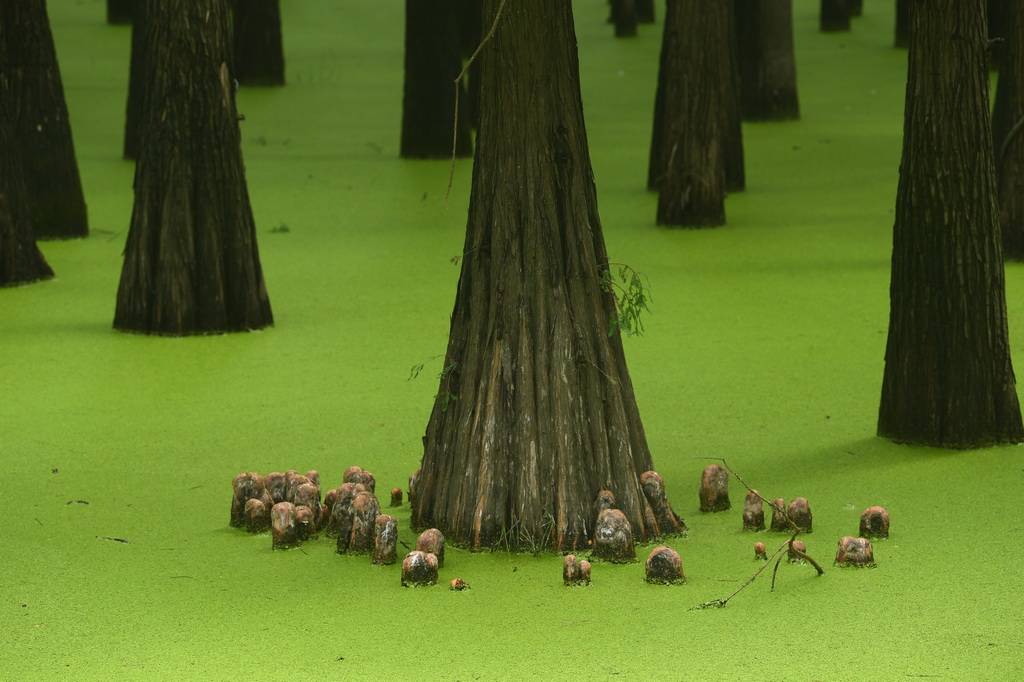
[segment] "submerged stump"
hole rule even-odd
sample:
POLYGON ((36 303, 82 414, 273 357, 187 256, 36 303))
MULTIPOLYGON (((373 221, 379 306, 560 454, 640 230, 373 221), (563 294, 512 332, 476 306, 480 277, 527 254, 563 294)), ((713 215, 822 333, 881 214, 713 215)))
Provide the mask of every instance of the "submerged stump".
POLYGON ((772 509, 772 517, 770 529, 775 532, 787 532, 791 531, 791 527, 787 513, 788 506, 783 498, 780 497, 773 500, 771 505, 772 509))
POLYGON ((282 549, 298 545, 299 541, 295 507, 289 502, 281 502, 274 505, 271 510, 272 534, 272 549, 282 549))
POLYGON ((882 506, 873 506, 866 509, 862 512, 860 520, 859 535, 865 538, 888 538, 890 521, 889 513, 882 506))
POLYGON ((397 521, 392 515, 380 514, 375 518, 375 537, 372 563, 376 565, 392 565, 396 560, 397 530, 397 521))
POLYGON ((647 471, 640 475, 640 482, 642 490, 655 517, 659 534, 676 534, 685 530, 685 525, 676 514, 668 501, 662 476, 654 471, 647 471))
POLYGON ((602 510, 594 535, 593 556, 615 563, 626 563, 636 558, 631 526, 623 513, 617 509, 602 510))
POLYGON ((838 543, 835 560, 835 565, 850 567, 872 567, 876 565, 873 556, 873 548, 871 542, 865 538, 857 538, 850 536, 844 536, 838 543))
POLYGON ((422 532, 417 539, 416 546, 417 550, 432 554, 437 558, 438 568, 444 567, 444 557, 445 539, 443 534, 439 529, 432 528, 422 532))
POLYGON ((790 502, 787 513, 790 520, 804 533, 812 533, 812 514, 807 499, 802 497, 798 497, 790 502))
POLYGON ((765 530, 763 505, 760 497, 756 490, 747 493, 744 503, 744 508, 742 516, 743 522, 743 530, 756 532, 765 530))
POLYGON ((699 492, 700 512, 718 512, 725 511, 731 508, 728 492, 728 473, 722 465, 713 464, 705 467, 702 474, 699 492))
POLYGON ((434 585, 438 578, 438 561, 435 555, 417 550, 409 553, 403 561, 402 568, 401 583, 403 587, 416 587, 434 585))
POLYGON ((260 533, 265 531, 271 527, 270 509, 260 499, 250 498, 245 504, 244 512, 246 529, 252 533, 260 533))
POLYGON ((649 583, 670 585, 685 582, 685 578, 682 567, 681 557, 675 550, 667 546, 662 545, 655 548, 649 556, 645 564, 645 580, 649 583))
POLYGON ((582 586, 589 585, 590 581, 590 563, 585 560, 580 560, 574 555, 570 554, 565 557, 563 563, 563 581, 566 586, 582 586))

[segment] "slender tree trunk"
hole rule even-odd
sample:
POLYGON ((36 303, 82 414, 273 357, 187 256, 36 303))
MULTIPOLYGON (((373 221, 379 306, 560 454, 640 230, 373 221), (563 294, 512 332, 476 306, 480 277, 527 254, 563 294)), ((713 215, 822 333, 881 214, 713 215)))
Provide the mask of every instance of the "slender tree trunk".
POLYGON ((851 15, 850 0, 821 0, 820 9, 820 30, 823 32, 842 32, 849 31, 851 27, 851 15))
POLYGON ((637 21, 638 21, 636 4, 635 0, 611 0, 611 21, 615 28, 615 37, 633 37, 637 35, 637 21))
POLYGON ((57 59, 44 0, 3 0, 0 4, 0 21, 10 27, 6 44, 15 132, 14 142, 18 145, 33 227, 37 238, 66 238, 85 237, 88 232, 87 215, 57 59))
POLYGON ((853 17, 859 17, 863 15, 863 0, 848 0, 850 16, 853 17))
MULTIPOLYGON (((449 158, 452 153, 455 112, 455 80, 462 69, 459 21, 455 11, 457 6, 453 0, 406 0, 405 71, 400 156, 407 158, 449 158)), ((460 110, 455 143, 456 156, 468 156, 473 152, 470 131, 471 116, 460 110)), ((460 89, 460 105, 466 103, 465 90, 460 89)))
MULTIPOLYGON (((638 480, 652 465, 617 330, 609 334, 609 322, 616 314, 614 297, 606 288, 602 273, 608 268, 584 126, 570 0, 522 0, 505 4, 495 33, 482 52, 481 115, 465 246, 441 388, 426 430, 422 468, 415 490, 413 525, 439 527, 450 540, 476 549, 493 546, 569 550, 585 548, 592 534, 592 504, 600 489, 613 491, 638 540, 658 534, 658 527, 638 480)), ((490 27, 500 1, 485 0, 483 25, 490 27)))
POLYGON ((658 224, 687 227, 710 227, 725 224, 726 161, 727 109, 735 104, 730 59, 729 31, 733 31, 730 0, 669 0, 666 17, 662 67, 665 71, 659 78, 659 86, 663 91, 663 106, 659 161, 663 170, 659 183, 658 224))
POLYGON ((1000 62, 998 83, 993 112, 993 135, 1004 258, 1008 260, 1024 260, 1024 52, 1024 5, 1014 1, 1005 7, 1003 16, 1006 37, 1000 62))
POLYGON ((133 19, 133 13, 134 5, 142 0, 107 0, 107 22, 110 24, 131 24, 133 19))
POLYGON ((0 150, 4 150, 0 155, 0 286, 25 284, 52 277, 53 273, 36 245, 32 227, 27 189, 24 183, 19 149, 14 140, 12 83, 10 65, 7 55, 7 42, 10 38, 11 28, 0 16, 0 150))
POLYGON ((234 0, 232 45, 234 56, 234 75, 240 84, 246 86, 282 86, 286 83, 279 0, 234 0))
POLYGON ((984 0, 937 0, 912 4, 903 150, 894 229, 890 321, 879 417, 878 434, 895 441, 950 448, 970 448, 1021 441, 1024 437, 1009 349, 1002 259, 988 105, 987 39, 984 0))
MULTIPOLYGON (((471 59, 481 42, 483 33, 481 23, 481 0, 456 0, 456 11, 458 18, 460 43, 462 47, 462 56, 465 62, 471 59)), ((479 61, 473 61, 463 79, 466 84, 465 93, 465 98, 460 97, 459 111, 461 117, 465 116, 467 122, 471 128, 477 128, 479 120, 478 106, 479 102, 480 80, 479 61)))
POLYGON ((800 117, 797 89, 796 66, 793 37, 792 0, 735 0, 735 13, 740 85, 740 106, 743 120, 794 120, 800 117))
POLYGON ((118 295, 114 326, 121 330, 157 334, 180 335, 258 329, 273 323, 258 255, 255 228, 244 176, 233 81, 230 71, 229 16, 226 0, 197 3, 192 0, 153 0, 146 12, 147 55, 144 63, 148 68, 143 130, 135 179, 135 200, 118 295))
POLYGON ((146 30, 149 25, 146 18, 147 6, 154 0, 136 0, 132 30, 130 62, 123 153, 124 159, 134 159, 138 158, 145 93, 150 84, 146 80, 149 68, 145 63, 147 51, 147 41, 146 30))

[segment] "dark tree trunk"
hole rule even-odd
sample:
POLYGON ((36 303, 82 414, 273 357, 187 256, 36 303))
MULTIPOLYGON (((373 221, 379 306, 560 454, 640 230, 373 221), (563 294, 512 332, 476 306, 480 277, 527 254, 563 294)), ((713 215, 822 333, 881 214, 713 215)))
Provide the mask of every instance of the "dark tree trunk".
POLYGON ((753 121, 768 120, 794 120, 800 117, 797 89, 796 66, 793 37, 792 0, 735 0, 736 31, 740 80, 740 107, 743 120, 753 121))
POLYGON ((724 202, 726 187, 726 152, 729 121, 726 111, 737 106, 730 62, 730 33, 733 29, 730 0, 668 0, 659 89, 663 91, 660 148, 655 161, 661 165, 657 219, 659 225, 690 227, 710 227, 725 223, 724 202))
POLYGON ((131 24, 133 19, 133 12, 134 6, 138 0, 107 0, 107 22, 110 24, 131 24))
POLYGON ((821 0, 820 9, 820 30, 824 32, 842 32, 849 31, 851 26, 851 15, 850 0, 821 0))
POLYGON ((137 0, 134 9, 132 32, 129 76, 126 112, 123 158, 134 159, 138 158, 144 102, 146 90, 149 85, 146 80, 149 68, 145 63, 147 52, 146 31, 148 24, 145 15, 148 6, 153 0, 137 0))
POLYGON ((1004 16, 1006 37, 1000 62, 998 83, 993 112, 993 135, 1004 259, 1010 260, 1024 260, 1024 133, 1024 43, 1024 5, 1014 1, 1006 6, 1004 16))
POLYGON ((234 57, 234 75, 240 84, 246 86, 283 86, 285 82, 285 72, 279 0, 234 0, 232 45, 234 57))
POLYGON ((655 5, 654 0, 635 0, 637 21, 639 23, 654 23, 656 19, 655 5))
POLYGON ((895 441, 950 448, 973 448, 1021 441, 1024 437, 1009 349, 1003 271, 988 105, 987 41, 984 0, 935 0, 912 4, 903 151, 897 197, 893 247, 890 321, 879 415, 878 434, 895 441))
MULTIPOLYGON (((457 4, 452 0, 406 0, 405 69, 400 157, 409 158, 450 158, 454 140, 456 156, 467 156, 471 154, 470 117, 460 110, 455 134, 455 81, 462 69, 460 25, 456 14, 457 4)), ((460 93, 460 105, 467 101, 462 89, 460 93)))
POLYGON ((87 215, 58 64, 44 0, 4 0, 0 5, 0 21, 10 27, 6 42, 11 97, 13 109, 14 143, 18 145, 34 231, 37 238, 68 238, 83 237, 88 234, 87 215))
POLYGON ((909 43, 909 22, 910 0, 896 0, 895 39, 895 47, 900 48, 908 47, 909 43))
MULTIPOLYGON (((413 526, 439 528, 450 541, 477 549, 493 546, 566 550, 585 548, 593 533, 591 505, 600 489, 612 490, 638 541, 657 535, 658 527, 638 480, 652 465, 617 330, 609 334, 609 321, 616 316, 614 296, 603 287, 602 271, 608 269, 584 125, 570 0, 521 0, 506 4, 495 32, 482 54, 481 117, 462 269, 453 315, 444 376, 424 437, 424 455, 413 507, 413 526)), ((484 25, 490 27, 500 0, 485 0, 484 25)))
POLYGON ((863 15, 863 0, 848 0, 849 10, 851 17, 859 17, 863 15))
POLYGON ((1012 35, 1009 29, 1009 25, 1011 6, 1019 4, 1020 0, 987 0, 988 22, 988 35, 990 42, 990 69, 997 69, 1005 53, 1005 43, 1012 35))
POLYGON ((611 21, 614 25, 616 37, 633 37, 637 35, 637 21, 638 21, 636 4, 635 0, 611 0, 611 21))
POLYGON ((0 155, 0 286, 24 284, 52 277, 53 273, 36 245, 31 220, 27 190, 24 183, 19 150, 14 141, 12 85, 6 46, 12 32, 0 13, 0 150, 4 150, 0 155))
POLYGON ((143 130, 135 178, 135 201, 117 300, 114 326, 119 330, 158 334, 179 335, 259 329, 273 322, 258 255, 255 228, 244 176, 232 77, 230 72, 229 15, 226 0, 217 0, 199 5, 190 0, 153 0, 146 11, 147 79, 143 130))
MULTIPOLYGON (((477 49, 482 39, 481 12, 481 0, 456 0, 460 40, 463 58, 468 61, 477 49)), ((463 79, 466 84, 465 98, 460 96, 460 117, 465 116, 468 124, 473 128, 477 128, 479 120, 478 105, 479 101, 480 81, 479 61, 473 61, 463 79)))

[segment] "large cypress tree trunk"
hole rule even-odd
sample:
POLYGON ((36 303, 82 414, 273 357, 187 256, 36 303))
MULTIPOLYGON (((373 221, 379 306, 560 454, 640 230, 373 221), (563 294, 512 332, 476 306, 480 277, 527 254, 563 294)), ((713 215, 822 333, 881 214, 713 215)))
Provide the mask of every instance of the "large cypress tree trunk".
POLYGON ((12 28, 0 19, 0 151, 0 200, 0 286, 24 284, 52 277, 53 273, 36 245, 31 220, 27 190, 24 183, 19 150, 14 140, 11 76, 6 46, 12 28))
POLYGON ((146 13, 148 83, 144 108, 142 136, 135 178, 135 200, 117 300, 114 327, 125 331, 177 335, 258 329, 273 323, 258 255, 255 228, 244 175, 233 83, 228 64, 230 57, 227 0, 152 0, 146 13))
POLYGON ((894 43, 895 47, 900 48, 906 48, 909 44, 909 26, 910 0, 896 0, 895 36, 894 43))
POLYGON ((107 22, 110 24, 132 24, 134 4, 143 0, 107 0, 107 22))
POLYGON ((663 93, 659 153, 651 162, 661 164, 657 218, 658 225, 693 227, 710 227, 725 224, 724 202, 726 187, 726 146, 731 124, 738 128, 738 115, 731 118, 726 113, 737 106, 731 62, 730 33, 733 29, 730 0, 669 0, 666 15, 665 34, 659 88, 663 93))
POLYGON ((735 13, 740 83, 740 106, 743 120, 794 120, 800 117, 797 90, 796 66, 793 37, 792 0, 735 0, 735 13))
POLYGON ((473 152, 470 131, 472 107, 465 96, 460 82, 460 111, 455 134, 455 80, 462 69, 462 40, 460 19, 456 16, 457 0, 406 0, 405 67, 400 157, 409 158, 447 158, 451 156, 454 141, 456 156, 468 156, 473 152))
POLYGON ((0 4, 0 21, 10 28, 6 42, 15 135, 14 143, 18 144, 35 235, 39 238, 66 238, 85 237, 88 232, 87 215, 57 59, 44 0, 3 0, 0 4))
POLYGON ((234 75, 242 86, 283 86, 285 82, 285 71, 279 0, 234 0, 233 29, 234 75))
MULTIPOLYGON (((616 315, 614 297, 603 287, 602 272, 608 268, 585 132, 570 0, 520 0, 506 4, 493 37, 482 52, 481 114, 466 239, 441 389, 426 430, 422 468, 415 490, 413 525, 438 527, 452 540, 478 549, 500 544, 515 548, 543 547, 566 550, 585 548, 593 532, 592 505, 601 488, 613 491, 637 538, 649 538, 660 531, 638 482, 640 474, 653 468, 617 330, 609 334, 609 321, 616 315)), ((486 0, 483 25, 491 26, 499 0, 486 0)))
POLYGON ((1003 8, 1005 39, 1000 62, 998 83, 993 112, 993 135, 1004 258, 1008 260, 1024 260, 1024 7, 1018 2, 1011 2, 1003 8))
POLYGON ((989 118, 985 0, 935 0, 912 3, 904 139, 894 227, 890 321, 878 427, 878 434, 895 441, 951 448, 971 448, 1024 440, 1009 350, 1003 271, 989 118))

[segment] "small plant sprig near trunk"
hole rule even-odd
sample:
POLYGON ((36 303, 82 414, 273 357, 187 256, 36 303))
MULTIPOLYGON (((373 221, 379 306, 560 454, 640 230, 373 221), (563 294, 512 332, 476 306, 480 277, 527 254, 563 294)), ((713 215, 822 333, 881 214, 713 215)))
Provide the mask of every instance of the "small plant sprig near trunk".
POLYGON ((602 291, 613 294, 616 302, 617 315, 609 321, 608 335, 611 336, 617 328, 628 336, 641 335, 644 331, 642 315, 650 310, 648 303, 651 299, 648 278, 628 265, 617 263, 607 263, 600 273, 602 291), (617 270, 617 279, 612 273, 613 268, 617 270))
POLYGON ((446 411, 450 405, 451 401, 458 400, 458 396, 450 391, 451 374, 457 369, 458 363, 450 358, 446 355, 436 355, 429 358, 423 363, 417 363, 412 366, 408 380, 416 379, 427 363, 441 357, 445 358, 445 364, 438 376, 443 383, 440 391, 434 396, 435 400, 441 400, 441 410, 446 411))
POLYGON ((798 547, 794 547, 794 541, 803 531, 788 516, 785 509, 779 509, 774 502, 765 498, 747 484, 727 463, 724 458, 692 458, 696 459, 708 459, 720 462, 746 489, 758 497, 773 509, 782 513, 788 524, 793 531, 792 535, 784 542, 770 555, 765 563, 745 582, 727 597, 706 602, 694 606, 689 610, 699 610, 713 607, 722 608, 735 596, 753 582, 771 563, 772 559, 776 559, 772 573, 771 590, 774 590, 778 567, 784 555, 788 553, 811 564, 821 576, 824 572, 822 568, 812 557, 798 547))

